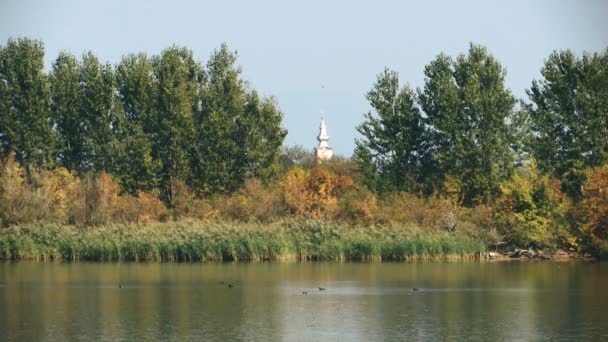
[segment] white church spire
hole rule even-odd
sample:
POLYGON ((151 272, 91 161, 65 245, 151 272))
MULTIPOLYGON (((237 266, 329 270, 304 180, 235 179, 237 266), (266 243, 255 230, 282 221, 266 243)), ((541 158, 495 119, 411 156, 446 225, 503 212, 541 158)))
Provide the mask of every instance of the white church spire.
POLYGON ((329 136, 327 132, 327 128, 325 123, 324 118, 323 112, 321 112, 321 120, 319 132, 317 139, 319 142, 318 146, 315 152, 317 159, 322 160, 330 160, 333 154, 333 150, 328 144, 329 136))

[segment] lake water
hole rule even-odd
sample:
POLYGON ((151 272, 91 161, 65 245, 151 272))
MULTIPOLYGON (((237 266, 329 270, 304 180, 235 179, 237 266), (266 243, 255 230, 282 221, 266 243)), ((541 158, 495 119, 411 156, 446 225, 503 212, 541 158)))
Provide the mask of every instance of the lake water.
POLYGON ((498 341, 525 340, 577 341, 608 340, 608 263, 592 262, 504 262, 399 263, 220 263, 184 264, 0 263, 0 341, 126 341, 145 340, 206 341, 246 340, 263 341, 291 340, 295 341, 460 340, 498 341))

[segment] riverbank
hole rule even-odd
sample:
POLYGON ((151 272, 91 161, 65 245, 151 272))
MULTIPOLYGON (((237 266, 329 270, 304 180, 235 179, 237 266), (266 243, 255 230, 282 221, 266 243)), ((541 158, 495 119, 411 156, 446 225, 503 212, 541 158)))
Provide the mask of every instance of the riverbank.
POLYGON ((204 223, 197 221, 170 222, 141 225, 132 224, 91 227, 45 224, 18 226, 0 229, 0 259, 6 260, 71 261, 180 262, 215 261, 300 261, 317 260, 340 261, 385 261, 477 259, 487 257, 487 248, 483 241, 474 237, 426 230, 413 226, 390 227, 386 226, 376 226, 366 227, 316 221, 286 221, 268 224, 244 223, 204 223))

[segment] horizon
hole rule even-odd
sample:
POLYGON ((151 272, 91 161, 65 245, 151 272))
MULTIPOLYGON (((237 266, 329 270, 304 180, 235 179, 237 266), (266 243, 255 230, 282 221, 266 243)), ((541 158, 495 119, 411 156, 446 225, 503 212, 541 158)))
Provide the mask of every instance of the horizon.
POLYGON ((365 96, 384 67, 399 71, 401 85, 409 84, 414 89, 424 84, 423 68, 440 53, 456 56, 467 51, 470 43, 483 45, 492 53, 507 71, 506 84, 518 99, 527 99, 525 93, 534 79, 538 79, 545 59, 555 50, 570 49, 578 55, 602 51, 608 47, 608 22, 603 18, 608 11, 608 3, 600 1, 577 2, 573 1, 528 3, 524 1, 495 4, 475 1, 459 4, 436 1, 424 4, 341 2, 326 4, 319 1, 296 4, 286 4, 272 1, 256 4, 235 1, 207 4, 183 1, 173 6, 162 6, 160 2, 135 1, 123 4, 118 1, 87 3, 64 1, 50 3, 22 2, 3 3, 0 18, 0 44, 4 45, 9 38, 28 37, 41 40, 45 46, 45 68, 47 72, 60 51, 68 51, 78 57, 90 49, 103 61, 116 65, 125 54, 142 52, 153 55, 174 44, 192 49, 197 60, 206 63, 210 54, 224 42, 238 53, 243 79, 265 96, 275 96, 284 115, 283 125, 289 132, 284 145, 300 144, 311 151, 316 144, 321 112, 325 115, 331 146, 336 154, 348 157, 352 154, 355 138, 360 137, 355 128, 369 109, 365 96), (430 26, 425 13, 434 13, 433 19, 430 26))

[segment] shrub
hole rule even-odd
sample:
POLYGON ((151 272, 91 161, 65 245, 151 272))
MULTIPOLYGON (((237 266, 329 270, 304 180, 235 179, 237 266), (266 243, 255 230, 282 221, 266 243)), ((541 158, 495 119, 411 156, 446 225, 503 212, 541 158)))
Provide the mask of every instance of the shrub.
POLYGON ((597 251, 605 251, 608 239, 608 165, 587 170, 586 175, 586 180, 583 185, 581 201, 574 206, 572 211, 577 224, 576 234, 582 239, 589 249, 597 253, 597 251))
POLYGON ((501 194, 494 207, 494 213, 495 221, 500 232, 505 235, 511 244, 522 247, 546 247, 565 246, 570 239, 566 217, 569 206, 569 201, 567 197, 561 190, 560 182, 538 174, 536 163, 532 162, 526 168, 515 173, 511 178, 500 185, 501 194))

